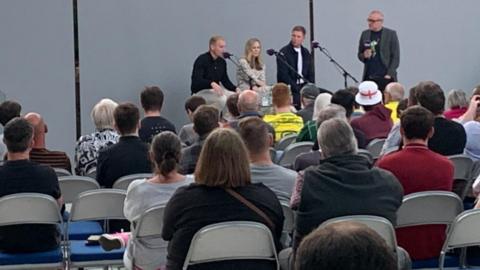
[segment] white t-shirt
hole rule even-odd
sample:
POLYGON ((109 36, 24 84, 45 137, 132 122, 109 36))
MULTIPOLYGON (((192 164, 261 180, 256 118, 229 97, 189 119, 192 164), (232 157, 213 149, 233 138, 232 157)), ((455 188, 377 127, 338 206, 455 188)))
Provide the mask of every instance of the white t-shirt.
MULTIPOLYGON (((303 62, 301 50, 301 47, 298 48, 294 47, 294 50, 298 53, 297 64, 297 72, 302 75, 303 69, 303 62)), ((300 84, 305 82, 301 79, 299 79, 298 78, 297 83, 299 83, 300 84)))

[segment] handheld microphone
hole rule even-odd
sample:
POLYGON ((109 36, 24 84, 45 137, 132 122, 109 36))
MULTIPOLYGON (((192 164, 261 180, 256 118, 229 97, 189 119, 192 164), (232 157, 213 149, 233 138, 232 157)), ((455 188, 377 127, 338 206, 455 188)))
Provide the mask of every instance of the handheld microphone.
POLYGON ((234 55, 228 52, 224 52, 223 54, 223 58, 227 59, 231 59, 229 58, 233 56, 234 55))

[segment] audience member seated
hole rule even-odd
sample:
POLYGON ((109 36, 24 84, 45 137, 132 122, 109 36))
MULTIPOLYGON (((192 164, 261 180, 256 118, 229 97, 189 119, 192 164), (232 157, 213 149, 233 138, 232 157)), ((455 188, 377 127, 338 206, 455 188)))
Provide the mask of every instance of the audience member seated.
POLYGON ((455 119, 459 118, 461 116, 466 112, 469 105, 466 95, 466 94, 463 90, 457 89, 453 89, 448 93, 447 98, 447 106, 448 110, 443 113, 446 119, 452 120, 455 119))
POLYGON ((269 148, 273 142, 273 138, 268 129, 268 124, 258 117, 249 117, 240 121, 239 126, 239 132, 247 148, 249 154, 251 178, 252 183, 262 183, 271 189, 281 201, 289 202, 290 200, 297 173, 294 171, 272 163, 269 148))
POLYGON ((42 164, 47 165, 53 168, 60 168, 72 172, 71 167, 71 163, 69 158, 65 152, 59 151, 51 151, 46 148, 46 135, 48 132, 48 127, 41 115, 37 113, 32 112, 25 115, 25 119, 34 127, 34 143, 32 148, 30 152, 30 160, 42 164))
MULTIPOLYGON (((206 140, 200 156, 195 174, 195 183, 188 186, 180 187, 167 204, 164 215, 164 220, 162 236, 165 241, 169 241, 167 260, 167 270, 181 270, 193 236, 199 230, 205 226, 220 222, 233 221, 251 221, 265 224, 271 230, 278 251, 280 247, 279 239, 281 235, 284 219, 281 206, 275 194, 262 183, 252 184, 250 174, 247 150, 239 135, 231 129, 217 129, 210 134, 206 140), (246 201, 250 202, 263 213, 263 215, 249 207, 246 201)), ((276 265, 270 261, 247 260, 225 261, 208 263, 196 265, 188 269, 254 269, 258 270, 267 269, 276 269, 276 265)))
MULTIPOLYGON (((39 193, 49 195, 56 199, 59 206, 63 207, 63 201, 56 174, 52 168, 29 160, 29 153, 34 145, 33 138, 34 128, 24 119, 17 117, 7 123, 4 130, 4 141, 7 147, 7 160, 3 166, 0 166, 0 198, 4 196, 20 193, 39 193)), ((24 224, 20 225, 12 225, 0 227, 0 251, 11 253, 38 252, 50 250, 58 247, 60 240, 60 235, 56 225, 38 224, 24 224)))
POLYGON ((408 98, 404 98, 406 99, 401 100, 398 104, 396 112, 398 118, 400 118, 400 117, 404 110, 405 111, 408 107, 408 98))
POLYGON ((193 128, 193 114, 198 107, 206 104, 206 102, 204 98, 199 96, 191 96, 186 100, 185 105, 185 110, 189 119, 191 123, 189 123, 185 125, 180 129, 179 134, 180 139, 183 144, 187 146, 191 145, 194 142, 198 139, 198 135, 195 132, 193 128))
MULTIPOLYGON (((179 186, 180 187, 194 182, 192 176, 185 176, 177 172, 177 166, 181 156, 181 143, 178 137, 170 131, 166 131, 156 135, 153 139, 150 149, 150 155, 155 165, 155 173, 152 178, 135 180, 129 185, 125 202, 124 213, 127 219, 132 223, 138 222, 141 215, 147 210, 153 207, 162 205, 167 203, 179 186)), ((128 247, 124 255, 124 264, 129 269, 159 269, 166 264, 166 251, 167 243, 160 238, 153 238, 143 239, 135 243, 135 248, 130 241, 130 233, 119 233, 115 234, 106 234, 102 235, 99 242, 104 249, 108 251, 114 249, 118 249, 124 247, 128 247), (132 258, 135 258, 135 265, 132 265, 132 258)))
POLYGON ((397 256, 380 235, 365 225, 360 223, 346 221, 332 224, 316 229, 304 238, 298 250, 295 265, 295 270, 315 270, 319 269, 338 270, 397 270, 397 256))
POLYGON ((78 141, 75 148, 75 173, 78 175, 86 175, 91 170, 97 167, 97 160, 99 151, 118 142, 119 138, 118 134, 114 129, 114 120, 113 113, 118 104, 110 99, 103 99, 96 104, 92 110, 91 115, 92 120, 95 126, 95 132, 87 135, 81 136, 78 141))
POLYGON ((296 142, 309 141, 314 142, 316 139, 316 135, 317 125, 316 121, 320 112, 330 104, 332 95, 328 93, 320 93, 315 100, 313 112, 312 116, 313 118, 308 120, 297 135, 296 142))
POLYGON ((480 160, 480 142, 478 139, 480 135, 480 112, 479 108, 480 104, 480 90, 478 94, 474 92, 474 94, 471 99, 469 107, 465 114, 461 116, 459 120, 461 120, 465 129, 466 134, 467 138, 464 153, 465 154, 475 161, 480 160))
POLYGON ((142 141, 146 143, 151 143, 152 139, 155 135, 164 131, 170 131, 176 133, 175 126, 168 120, 160 115, 163 105, 164 99, 164 95, 160 88, 156 86, 151 86, 144 89, 141 94, 141 102, 145 115, 145 117, 141 120, 139 132, 139 136, 142 141))
MULTIPOLYGON (((336 104, 341 106, 345 109, 347 118, 350 123, 355 109, 356 104, 355 99, 355 95, 350 91, 341 89, 343 90, 339 90, 332 95, 331 102, 332 104, 336 104)), ((357 146, 361 149, 365 149, 367 145, 365 137, 365 134, 361 131, 357 129, 353 128, 354 134, 357 140, 357 146)), ((315 142, 316 140, 316 134, 315 136, 315 142)))
POLYGON ((428 142, 428 147, 435 152, 447 156, 459 154, 463 154, 466 143, 466 135, 465 130, 462 125, 454 121, 446 119, 443 115, 445 100, 444 92, 438 84, 430 81, 418 83, 416 95, 419 105, 431 111, 435 116, 434 130, 435 130, 433 137, 428 142))
POLYGON ((308 123, 307 122, 312 120, 313 119, 313 115, 315 100, 316 98, 320 93, 319 89, 313 84, 305 84, 307 85, 303 86, 300 92, 301 104, 302 109, 300 110, 296 113, 297 115, 302 117, 304 123, 308 123))
MULTIPOLYGON (((355 107, 351 118, 353 119, 358 117, 364 114, 365 113, 361 106, 359 104, 355 102, 355 107)), ((357 86, 350 86, 345 89, 354 95, 354 97, 358 94, 359 90, 357 86)))
POLYGON ((239 94, 236 93, 231 95, 227 98, 226 104, 228 113, 227 120, 230 121, 237 119, 240 115, 239 109, 238 106, 239 94))
POLYGON ((387 85, 384 93, 385 107, 391 110, 391 116, 393 123, 397 123, 399 120, 399 115, 397 115, 397 110, 400 100, 401 102, 404 98, 404 92, 405 92, 404 88, 400 83, 396 82, 392 82, 387 85))
POLYGON ((104 187, 111 188, 116 180, 123 176, 140 173, 152 173, 152 167, 149 158, 148 149, 148 145, 142 141, 138 136, 140 114, 138 108, 134 105, 130 103, 118 104, 114 111, 115 128, 120 135, 119 142, 104 149, 99 152, 97 166, 97 174, 96 178, 99 184, 104 187))
POLYGON ((278 83, 273 86, 272 91, 272 101, 274 109, 275 114, 271 115, 264 115, 264 121, 272 125, 276 132, 275 139, 279 140, 285 136, 291 134, 296 134, 302 129, 303 125, 303 121, 301 117, 291 112, 292 96, 289 88, 286 84, 282 83, 278 83))
POLYGON ((194 130, 198 135, 198 139, 190 146, 182 150, 182 156, 180 164, 181 172, 185 174, 192 174, 195 170, 198 158, 202 149, 204 143, 208 135, 215 129, 219 127, 219 112, 214 106, 208 105, 202 105, 197 108, 193 115, 194 130))
POLYGON ((366 142, 367 144, 374 139, 382 138, 386 138, 393 124, 391 118, 391 110, 385 107, 382 103, 382 94, 375 82, 369 81, 364 81, 359 86, 359 91, 355 99, 358 104, 362 106, 365 111, 365 114, 352 120, 351 124, 353 128, 361 131, 365 134, 366 142))
MULTIPOLYGON (((14 101, 3 101, 5 102, 0 103, 0 125, 3 127, 12 119, 20 116, 21 109, 21 105, 14 101)), ((0 132, 0 161, 3 160, 7 151, 6 147, 3 141, 3 133, 0 132)))
MULTIPOLYGON (((403 139, 403 149, 395 153, 388 154, 378 161, 377 166, 393 173, 401 183, 403 187, 405 195, 412 193, 426 191, 452 191, 454 167, 452 163, 447 158, 428 149, 428 140, 434 135, 434 116, 431 112, 424 108, 419 106, 414 106, 407 109, 401 116, 401 132, 403 139)), ((445 237, 446 226, 442 225, 430 225, 426 226, 421 226, 397 229, 397 244, 407 250, 412 259, 419 260, 436 258, 440 253, 445 237)))
POLYGON ((394 225, 396 224, 396 213, 403 200, 403 190, 399 182, 393 174, 383 169, 373 168, 367 158, 357 154, 357 147, 352 128, 344 119, 334 118, 325 121, 320 126, 318 133, 318 139, 324 160, 317 166, 313 166, 305 170, 303 187, 301 193, 301 197, 296 220, 296 229, 293 247, 294 251, 304 237, 326 220, 337 217, 351 215, 372 215, 384 217, 394 225))

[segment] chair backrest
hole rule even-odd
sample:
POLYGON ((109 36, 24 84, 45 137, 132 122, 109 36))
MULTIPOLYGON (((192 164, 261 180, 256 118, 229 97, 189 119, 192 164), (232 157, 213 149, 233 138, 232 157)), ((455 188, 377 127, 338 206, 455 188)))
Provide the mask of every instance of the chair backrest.
POLYGON ((349 221, 361 223, 367 226, 376 232, 383 237, 389 247, 390 247, 396 252, 397 245, 395 232, 393 226, 390 221, 382 217, 366 215, 354 215, 350 216, 347 216, 330 219, 321 224, 320 227, 323 227, 329 224, 347 221, 349 221))
POLYGON ((463 204, 461 199, 453 192, 439 191, 428 191, 424 192, 413 193, 405 196, 402 204, 398 210, 397 215, 397 228, 421 225, 436 224, 443 224, 448 225, 452 223, 458 214, 463 211, 463 204))
POLYGON ((256 259, 275 261, 279 270, 278 260, 273 238, 269 229, 264 225, 260 223, 243 221, 237 221, 235 222, 226 222, 209 225, 199 230, 194 236, 191 242, 184 264, 183 269, 187 269, 189 265, 209 262, 229 260, 256 259))
POLYGON ((286 232, 290 233, 293 232, 294 228, 295 220, 295 215, 293 211, 290 207, 288 203, 286 202, 281 201, 281 203, 283 214, 285 219, 284 220, 283 231, 286 232))
POLYGON ((471 177, 471 176, 473 165, 473 160, 467 156, 465 155, 456 155, 452 156, 448 156, 449 160, 451 160, 454 165, 454 179, 463 179, 468 180, 473 177, 471 177))
POLYGON ((373 139, 367 146, 367 150, 371 153, 373 158, 376 159, 378 158, 381 152, 383 146, 385 142, 385 139, 373 139))
POLYGON ((95 190, 86 191, 78 195, 77 199, 73 202, 70 217, 70 221, 91 220, 120 219, 125 219, 123 209, 127 191, 115 189, 97 189, 95 190))
POLYGON ((144 212, 140 217, 134 230, 134 237, 138 238, 142 237, 157 236, 161 235, 163 226, 163 218, 165 207, 165 205, 160 205, 151 208, 144 212))
POLYGON ((86 174, 85 176, 89 177, 93 179, 96 179, 97 170, 96 167, 92 167, 94 168, 89 169, 86 174))
POLYGON ((57 177, 68 176, 73 175, 70 172, 62 168, 53 168, 57 176, 57 177))
POLYGON ((275 147, 276 150, 280 150, 281 151, 286 149, 290 144, 294 143, 297 137, 297 134, 290 134, 285 136, 279 140, 275 147))
POLYGON ((471 209, 473 210, 468 210, 458 215, 451 225, 448 231, 447 238, 444 244, 444 250, 449 250, 455 248, 471 246, 476 245, 480 245, 480 231, 478 228, 478 224, 480 224, 480 209, 471 209))
POLYGON ((100 187, 97 181, 88 177, 80 176, 63 176, 59 178, 59 184, 63 198, 66 203, 72 203, 77 197, 80 193, 91 190, 100 189, 100 187))
POLYGON ((150 178, 154 175, 151 173, 141 173, 137 174, 134 174, 128 175, 121 177, 114 182, 113 187, 114 189, 118 189, 127 190, 131 182, 138 179, 150 178))
POLYGON ((48 195, 36 193, 19 193, 5 196, 0 198, 0 226, 8 225, 23 224, 62 224, 62 218, 59 207, 55 199, 48 195))
POLYGON ((294 143, 290 145, 286 148, 281 156, 278 161, 278 164, 285 167, 290 166, 293 164, 296 158, 299 154, 305 153, 311 151, 314 144, 313 142, 300 142, 298 143, 294 143))

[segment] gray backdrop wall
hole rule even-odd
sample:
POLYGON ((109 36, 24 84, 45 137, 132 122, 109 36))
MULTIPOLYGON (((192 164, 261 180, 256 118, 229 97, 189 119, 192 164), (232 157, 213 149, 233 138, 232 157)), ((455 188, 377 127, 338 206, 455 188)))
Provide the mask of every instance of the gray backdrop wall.
POLYGON ((23 108, 22 113, 34 111, 41 113, 47 122, 50 132, 47 136, 47 146, 52 149, 61 149, 68 152, 72 158, 75 139, 74 63, 73 46, 73 18, 72 2, 63 0, 1 0, 0 5, 0 34, 1 38, 0 53, 0 88, 6 95, 8 99, 16 100, 21 103, 23 108))

